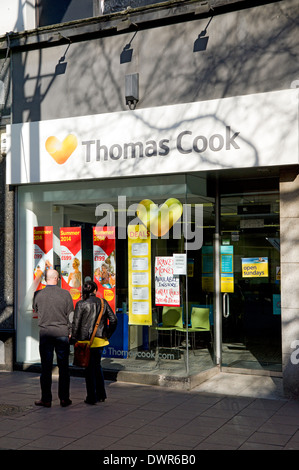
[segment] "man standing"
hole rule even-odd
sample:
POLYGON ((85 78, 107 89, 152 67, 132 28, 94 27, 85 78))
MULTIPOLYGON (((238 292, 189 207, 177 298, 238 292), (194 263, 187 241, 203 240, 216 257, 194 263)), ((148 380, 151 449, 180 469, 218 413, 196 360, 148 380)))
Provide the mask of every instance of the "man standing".
POLYGON ((59 372, 58 393, 61 406, 65 407, 72 403, 69 397, 70 382, 69 367, 69 340, 71 333, 71 327, 70 314, 74 312, 73 302, 70 293, 57 285, 59 278, 58 271, 49 268, 46 272, 46 288, 35 292, 33 300, 33 309, 38 315, 38 323, 40 331, 40 342, 39 346, 42 370, 40 379, 41 389, 41 399, 34 404, 38 406, 51 407, 52 397, 51 389, 52 383, 52 372, 54 349, 56 353, 59 372))

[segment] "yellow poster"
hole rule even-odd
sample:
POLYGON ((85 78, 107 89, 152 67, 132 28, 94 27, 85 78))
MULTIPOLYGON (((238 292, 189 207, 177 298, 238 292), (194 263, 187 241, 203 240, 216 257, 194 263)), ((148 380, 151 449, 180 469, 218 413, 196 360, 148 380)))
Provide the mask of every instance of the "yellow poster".
POLYGON ((233 293, 234 291, 234 279, 233 274, 229 275, 223 274, 221 274, 221 292, 224 293, 233 293))
POLYGON ((243 278, 254 277, 268 277, 268 258, 266 257, 257 257, 253 258, 242 258, 242 276, 243 278))
POLYGON ((129 324, 134 325, 152 325, 151 281, 151 242, 150 233, 145 227, 138 225, 130 225, 128 228, 128 273, 129 295, 129 324))

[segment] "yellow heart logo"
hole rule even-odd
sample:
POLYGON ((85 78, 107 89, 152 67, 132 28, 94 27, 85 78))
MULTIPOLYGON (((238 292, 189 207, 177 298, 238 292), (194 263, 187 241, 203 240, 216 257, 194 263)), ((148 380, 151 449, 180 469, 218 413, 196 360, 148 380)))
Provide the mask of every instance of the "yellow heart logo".
POLYGON ((78 143, 76 136, 70 133, 62 142, 54 136, 49 137, 46 141, 45 146, 47 151, 58 164, 64 164, 68 159, 77 147, 78 143))
POLYGON ((167 233, 174 224, 178 221, 181 216, 183 212, 183 207, 180 201, 174 198, 171 198, 167 200, 159 207, 152 201, 149 199, 145 199, 140 202, 137 207, 136 212, 137 216, 146 228, 150 230, 152 234, 158 237, 161 237, 167 233))

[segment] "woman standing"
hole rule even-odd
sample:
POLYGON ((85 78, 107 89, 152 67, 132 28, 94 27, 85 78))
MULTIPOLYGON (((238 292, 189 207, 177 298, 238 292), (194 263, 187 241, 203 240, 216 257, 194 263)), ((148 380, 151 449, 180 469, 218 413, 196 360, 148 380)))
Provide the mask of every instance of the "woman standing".
MULTIPOLYGON (((115 330, 117 325, 117 317, 113 312, 109 304, 104 299, 104 307, 102 317, 99 325, 97 329, 95 337, 90 349, 90 361, 88 366, 85 370, 85 376, 87 395, 84 403, 94 404, 98 401, 105 402, 106 396, 104 378, 101 363, 101 358, 104 347, 109 344, 109 339, 115 330)), ((89 341, 102 307, 101 299, 96 296, 97 286, 95 282, 91 281, 87 281, 83 287, 83 299, 76 304, 72 327, 72 342, 80 341, 85 342, 89 341)))

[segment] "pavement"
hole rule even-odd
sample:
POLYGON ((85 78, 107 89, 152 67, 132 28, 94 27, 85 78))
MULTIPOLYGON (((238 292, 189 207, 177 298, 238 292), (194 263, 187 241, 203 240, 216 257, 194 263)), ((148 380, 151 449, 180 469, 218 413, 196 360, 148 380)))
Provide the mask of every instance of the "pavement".
POLYGON ((85 405, 85 383, 83 378, 71 376, 71 393, 72 405, 66 408, 62 408, 57 397, 57 377, 53 376, 53 400, 51 409, 34 406, 34 401, 40 398, 39 374, 28 372, 14 371, 16 372, 0 372, 0 450, 98 450, 104 464, 122 463, 111 459, 120 459, 124 455, 162 455, 165 450, 170 455, 188 455, 190 459, 201 450, 299 450, 299 401, 287 399, 283 396, 282 379, 231 373, 220 373, 191 391, 179 390, 164 387, 107 381, 106 386, 108 398, 105 402, 94 405, 85 405))

